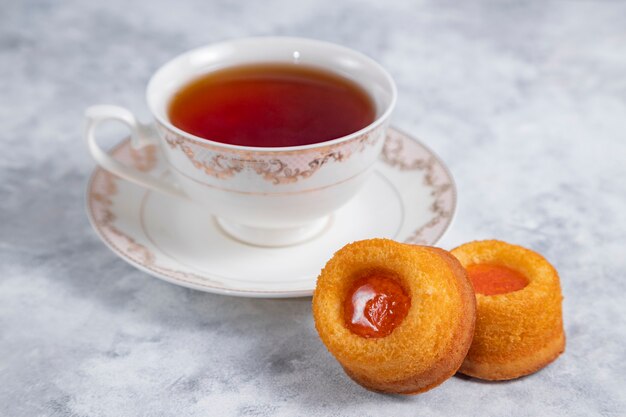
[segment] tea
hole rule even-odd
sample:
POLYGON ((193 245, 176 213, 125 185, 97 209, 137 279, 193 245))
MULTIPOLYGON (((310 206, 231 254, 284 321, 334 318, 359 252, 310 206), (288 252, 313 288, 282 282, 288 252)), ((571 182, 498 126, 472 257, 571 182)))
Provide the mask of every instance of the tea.
POLYGON ((232 67, 212 72, 192 81, 175 94, 169 106, 169 117, 172 124, 186 132, 210 140, 228 144, 259 147, 279 147, 305 145, 328 141, 353 133, 369 125, 375 118, 375 108, 372 99, 358 84, 333 72, 305 65, 276 63, 232 67))

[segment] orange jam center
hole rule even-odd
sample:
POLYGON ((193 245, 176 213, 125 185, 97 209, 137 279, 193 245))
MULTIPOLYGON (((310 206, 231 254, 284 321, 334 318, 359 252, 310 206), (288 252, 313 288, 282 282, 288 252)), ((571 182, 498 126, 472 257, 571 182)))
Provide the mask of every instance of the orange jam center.
POLYGON ((512 292, 522 289, 528 285, 528 280, 520 273, 507 267, 489 264, 477 264, 471 265, 466 268, 469 277, 474 287, 475 292, 485 295, 494 295, 512 292))
POLYGON ((389 335, 402 321, 407 315, 410 305, 410 298, 399 283, 392 277, 388 275, 377 273, 357 280, 348 293, 344 302, 344 318, 346 327, 356 335, 367 338, 380 338, 389 335))

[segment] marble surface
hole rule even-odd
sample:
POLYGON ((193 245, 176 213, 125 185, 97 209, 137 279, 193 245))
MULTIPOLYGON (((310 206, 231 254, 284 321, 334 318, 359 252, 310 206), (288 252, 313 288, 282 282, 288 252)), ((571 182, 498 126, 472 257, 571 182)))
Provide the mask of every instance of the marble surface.
MULTIPOLYGON (((626 416, 626 277, 626 75, 626 2, 497 2, 275 0, 264 2, 206 1, 19 1, 1 0, 0 5, 0 400, 1 416, 327 416, 469 415, 488 416, 626 416), (122 262, 97 239, 85 217, 84 188, 93 166, 81 138, 83 110, 92 103, 121 104, 146 117, 143 89, 151 73, 169 58, 189 48, 224 39, 251 35, 298 35, 337 42, 365 52, 386 66, 398 82, 400 96, 393 124, 422 138, 449 164, 458 182, 460 204, 457 219, 440 244, 447 249, 471 239, 494 237, 522 244, 542 252, 561 271, 568 350, 558 361, 535 375, 509 383, 483 383, 455 376, 436 389, 416 397, 383 396, 366 391, 350 381, 317 338, 311 318, 310 299, 278 300, 237 299, 191 291, 159 281, 122 262)), ((107 144, 112 145, 123 132, 111 132, 107 144)))

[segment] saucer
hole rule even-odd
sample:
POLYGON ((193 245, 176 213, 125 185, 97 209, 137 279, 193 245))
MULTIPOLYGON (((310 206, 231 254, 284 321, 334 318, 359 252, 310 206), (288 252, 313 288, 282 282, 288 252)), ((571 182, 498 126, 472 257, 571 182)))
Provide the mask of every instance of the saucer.
MULTIPOLYGON (((202 291, 235 296, 276 298, 310 296, 314 290, 316 278, 325 263, 333 253, 347 243, 367 238, 382 237, 408 243, 432 245, 439 239, 451 223, 456 207, 456 190, 452 176, 441 160, 416 139, 395 129, 390 129, 382 152, 372 174, 362 189, 351 201, 334 213, 322 232, 314 238, 299 245, 276 248, 258 247, 239 242, 229 237, 205 209, 183 200, 147 190, 115 176, 100 168, 95 168, 87 188, 87 207, 89 219, 97 234, 113 252, 132 265, 156 277, 172 283, 202 291)), ((110 151, 117 159, 144 172, 159 176, 168 176, 167 164, 155 146, 134 150, 127 138, 110 151)))

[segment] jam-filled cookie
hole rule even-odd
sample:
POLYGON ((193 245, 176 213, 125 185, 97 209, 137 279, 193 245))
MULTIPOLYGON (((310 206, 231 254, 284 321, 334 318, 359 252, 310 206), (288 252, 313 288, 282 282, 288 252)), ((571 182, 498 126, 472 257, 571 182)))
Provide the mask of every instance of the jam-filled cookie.
POLYGON ((323 342, 353 380, 365 387, 375 391, 404 394, 417 394, 437 386, 454 374, 460 366, 471 344, 475 319, 475 296, 465 271, 458 261, 446 251, 436 248, 404 244, 384 239, 371 239, 346 245, 329 260, 319 276, 313 298, 313 313, 317 330, 323 342))
POLYGON ((528 249, 496 240, 486 240, 467 243, 453 250, 452 254, 463 264, 475 289, 477 301, 477 317, 474 339, 460 372, 470 376, 488 380, 507 380, 523 376, 537 371, 556 359, 564 351, 565 343, 561 309, 562 299, 559 277, 555 269, 540 255, 528 249))

